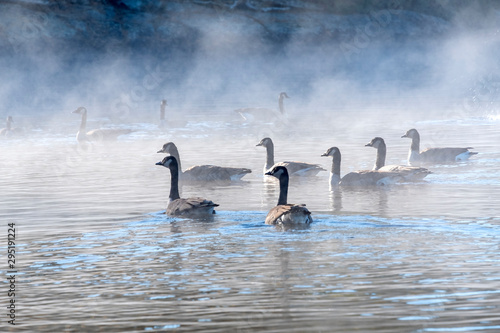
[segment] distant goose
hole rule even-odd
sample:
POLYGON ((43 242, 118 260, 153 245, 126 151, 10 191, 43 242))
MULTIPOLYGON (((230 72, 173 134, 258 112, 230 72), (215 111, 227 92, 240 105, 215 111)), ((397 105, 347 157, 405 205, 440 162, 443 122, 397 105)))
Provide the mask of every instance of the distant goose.
POLYGON ((169 198, 169 203, 166 210, 166 214, 170 216, 177 216, 196 217, 200 218, 213 216, 211 215, 215 213, 214 207, 220 206, 219 205, 209 200, 200 197, 180 198, 178 185, 179 177, 179 170, 177 161, 174 156, 167 156, 160 162, 156 163, 156 165, 160 165, 170 169, 171 177, 171 184, 169 198))
POLYGON ((389 171, 384 171, 364 170, 351 172, 340 178, 341 155, 340 150, 336 147, 332 147, 320 156, 328 156, 332 157, 332 167, 330 177, 330 185, 333 189, 339 185, 344 186, 371 186, 388 185, 404 181, 404 179, 400 173, 389 171))
POLYGON ((212 181, 239 181, 242 177, 251 172, 251 170, 246 168, 223 167, 211 165, 203 165, 193 166, 183 172, 181 166, 181 162, 178 150, 176 146, 172 141, 164 144, 162 148, 156 153, 167 153, 175 157, 178 162, 178 166, 180 174, 180 178, 185 181, 203 181, 207 182, 212 181))
POLYGON ((266 148, 267 153, 267 157, 266 162, 264 166, 264 174, 269 170, 277 166, 281 166, 286 167, 288 172, 290 176, 315 176, 319 171, 327 171, 317 164, 305 163, 306 162, 287 161, 274 163, 274 146, 273 142, 270 138, 266 137, 259 142, 256 146, 261 146, 266 148))
POLYGON ((273 119, 273 116, 278 115, 284 115, 285 113, 284 102, 284 98, 290 98, 285 92, 281 92, 278 99, 278 107, 279 113, 274 109, 265 108, 261 107, 254 107, 242 108, 234 110, 236 112, 246 121, 263 120, 269 121, 273 119))
POLYGON ((280 187, 280 193, 277 205, 270 210, 266 218, 265 223, 270 225, 281 224, 279 225, 300 224, 308 224, 313 222, 310 211, 303 205, 287 204, 287 199, 289 179, 287 168, 283 166, 276 166, 265 175, 270 175, 279 179, 280 187))
POLYGON ((160 123, 159 125, 160 129, 164 129, 166 127, 165 116, 165 112, 167 104, 167 100, 165 99, 163 99, 160 104, 160 123))
POLYGON ((420 152, 420 135, 416 129, 409 129, 401 138, 411 138, 412 140, 408 158, 408 164, 413 165, 421 162, 426 163, 432 163, 443 164, 468 160, 473 155, 478 154, 479 153, 469 151, 473 147, 459 148, 429 148, 420 152))
POLYGON ((8 116, 6 119, 6 127, 1 129, 0 130, 0 136, 11 137, 9 136, 15 135, 19 135, 24 133, 24 130, 21 128, 13 128, 12 125, 13 121, 14 123, 12 116, 8 116))
POLYGON ((370 147, 377 148, 377 158, 373 170, 384 171, 397 172, 407 181, 420 181, 424 178, 431 173, 428 169, 421 167, 398 165, 389 165, 385 166, 386 152, 386 145, 384 140, 380 137, 374 137, 369 144, 364 145, 370 147))
POLYGON ((80 107, 71 113, 80 114, 82 118, 79 131, 77 133, 77 139, 79 142, 92 141, 107 141, 116 140, 118 136, 128 134, 133 131, 129 129, 97 129, 91 130, 87 132, 86 129, 87 115, 87 111, 85 107, 80 107))

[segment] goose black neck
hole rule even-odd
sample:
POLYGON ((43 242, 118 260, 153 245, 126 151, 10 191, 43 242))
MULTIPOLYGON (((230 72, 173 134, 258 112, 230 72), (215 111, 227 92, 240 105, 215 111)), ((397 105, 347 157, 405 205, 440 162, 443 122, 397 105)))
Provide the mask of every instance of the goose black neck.
POLYGON ((80 126, 80 131, 84 132, 86 127, 87 117, 87 112, 88 111, 84 110, 82 112, 82 118, 80 126))
POLYGON ((165 120, 165 111, 166 107, 163 103, 161 106, 160 115, 160 120, 165 120))
POLYGON ((280 176, 279 180, 280 184, 280 193, 278 201, 278 205, 286 205, 287 203, 287 196, 288 190, 289 178, 288 173, 284 173, 280 176))
POLYGON ((272 167, 274 164, 274 144, 271 142, 270 142, 266 145, 267 157, 266 164, 268 168, 272 167))
POLYGON ((284 96, 282 95, 280 95, 279 100, 279 109, 282 114, 284 113, 284 96))
POLYGON ((336 175, 340 177, 341 156, 340 151, 339 152, 332 158, 332 164, 331 173, 336 175))
POLYGON ((420 138, 419 133, 415 131, 415 132, 412 137, 411 150, 411 151, 415 151, 419 152, 420 150, 419 145, 420 147, 420 138))
POLYGON ((171 182, 169 198, 172 201, 180 198, 178 185, 179 181, 179 170, 178 165, 176 160, 172 160, 172 161, 169 166, 170 171, 171 175, 171 182))
POLYGON ((375 166, 375 170, 377 170, 381 168, 385 165, 386 153, 386 146, 384 142, 380 142, 377 149, 377 157, 375 166))

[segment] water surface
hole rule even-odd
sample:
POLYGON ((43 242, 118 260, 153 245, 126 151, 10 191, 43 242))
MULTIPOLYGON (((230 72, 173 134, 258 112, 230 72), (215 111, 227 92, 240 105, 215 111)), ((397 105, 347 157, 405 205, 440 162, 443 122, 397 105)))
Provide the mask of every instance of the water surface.
MULTIPOLYGON (((5 317, 1 324, 8 329, 43 332, 144 331, 263 332, 447 332, 500 331, 500 229, 500 161, 498 119, 485 117, 455 120, 381 121, 363 130, 334 121, 321 123, 303 119, 308 126, 299 126, 301 118, 292 114, 286 126, 245 124, 234 118, 218 115, 207 121, 200 113, 185 125, 159 131, 154 124, 121 124, 137 130, 114 143, 77 146, 71 130, 60 132, 48 129, 28 132, 24 138, 1 141, 2 161, 0 165, 0 213, 6 233, 6 222, 16 223, 18 279, 16 299, 18 328, 7 327, 5 317), (265 149, 254 146, 265 136, 273 136, 277 160, 297 160, 319 163, 329 170, 331 159, 319 156, 330 146, 338 146, 343 154, 342 173, 373 167, 375 150, 364 146, 374 136, 383 136, 388 146, 387 164, 404 164, 410 142, 399 137, 410 127, 419 128, 423 146, 472 146, 480 153, 467 162, 434 167, 424 183, 395 185, 387 188, 329 190, 327 171, 311 179, 293 180, 290 185, 289 202, 306 203, 316 220, 308 229, 283 231, 263 223, 268 210, 276 204, 279 191, 276 181, 262 177, 265 149), (169 171, 154 164, 164 156, 155 152, 167 141, 176 142, 184 165, 207 164, 247 167, 254 171, 240 182, 232 184, 183 185, 181 196, 203 196, 221 204, 213 222, 165 217, 163 213, 168 199, 169 171)), ((70 120, 65 128, 77 128, 77 122, 70 120)), ((0 266, 6 275, 5 262, 0 266)))

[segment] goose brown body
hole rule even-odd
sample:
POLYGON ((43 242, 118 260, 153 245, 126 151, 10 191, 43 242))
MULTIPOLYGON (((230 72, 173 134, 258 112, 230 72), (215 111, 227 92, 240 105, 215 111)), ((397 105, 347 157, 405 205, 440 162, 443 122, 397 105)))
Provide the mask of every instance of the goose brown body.
POLYGON ((275 163, 274 160, 274 144, 271 138, 267 137, 259 142, 256 146, 261 146, 266 148, 267 157, 266 158, 266 162, 264 166, 264 174, 275 167, 280 166, 284 167, 287 169, 289 176, 314 176, 321 171, 327 171, 319 165, 310 163, 293 161, 286 161, 275 163))
POLYGON ((82 116, 79 130, 77 133, 77 141, 81 142, 90 141, 111 141, 116 140, 119 136, 131 133, 133 131, 129 129, 114 129, 110 128, 106 129, 96 129, 88 131, 86 129, 87 115, 87 111, 85 107, 80 107, 71 113, 79 114, 82 116))
POLYGON ((427 169, 422 167, 413 166, 397 165, 385 165, 386 153, 386 145, 384 139, 380 137, 375 137, 367 144, 364 146, 372 147, 377 149, 377 153, 376 162, 373 169, 375 171, 381 171, 394 172, 399 173, 404 180, 409 182, 413 182, 420 181, 432 172, 427 169))
POLYGON ((278 99, 278 110, 262 107, 253 107, 241 108, 234 110, 237 113, 246 121, 257 121, 255 120, 264 121, 270 121, 281 116, 285 114, 284 99, 289 97, 286 92, 280 92, 278 99))
POLYGON ((470 151, 473 147, 462 147, 464 148, 456 147, 430 148, 420 151, 420 133, 415 129, 409 129, 401 138, 409 138, 412 140, 408 156, 408 164, 413 165, 417 165, 421 163, 438 164, 445 164, 468 160, 472 156, 479 153, 470 151))
POLYGON ((388 185, 404 181, 402 175, 396 172, 389 171, 369 170, 363 170, 351 172, 340 178, 341 155, 340 150, 336 147, 332 147, 320 156, 328 156, 332 157, 332 167, 330 177, 330 184, 331 188, 335 188, 339 186, 347 186, 360 187, 375 186, 388 185))
POLYGON ((175 157, 178 162, 180 179, 184 181, 188 181, 215 182, 219 181, 226 182, 241 180, 242 177, 251 172, 251 170, 246 168, 226 167, 211 165, 201 165, 193 166, 183 171, 182 170, 179 152, 176 146, 173 142, 168 142, 163 145, 162 149, 159 150, 158 153, 166 153, 175 157))

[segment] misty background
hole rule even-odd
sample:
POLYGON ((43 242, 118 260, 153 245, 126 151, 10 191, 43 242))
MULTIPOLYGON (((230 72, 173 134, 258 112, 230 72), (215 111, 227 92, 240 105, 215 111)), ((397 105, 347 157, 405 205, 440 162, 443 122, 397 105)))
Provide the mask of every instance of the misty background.
POLYGON ((105 0, 60 1, 38 0, 7 1, 0 1, 0 116, 12 115, 24 126, 30 126, 30 121, 76 119, 68 113, 82 105, 88 108, 90 117, 105 116, 116 122, 144 122, 157 121, 161 99, 167 98, 170 109, 180 114, 233 114, 232 109, 248 106, 275 106, 278 92, 285 91, 293 98, 286 103, 290 113, 327 117, 364 110, 383 109, 407 117, 423 118, 432 111, 434 117, 483 116, 497 112, 500 87, 500 4, 495 1, 364 1, 288 0, 262 1, 240 0, 189 1, 105 0))

